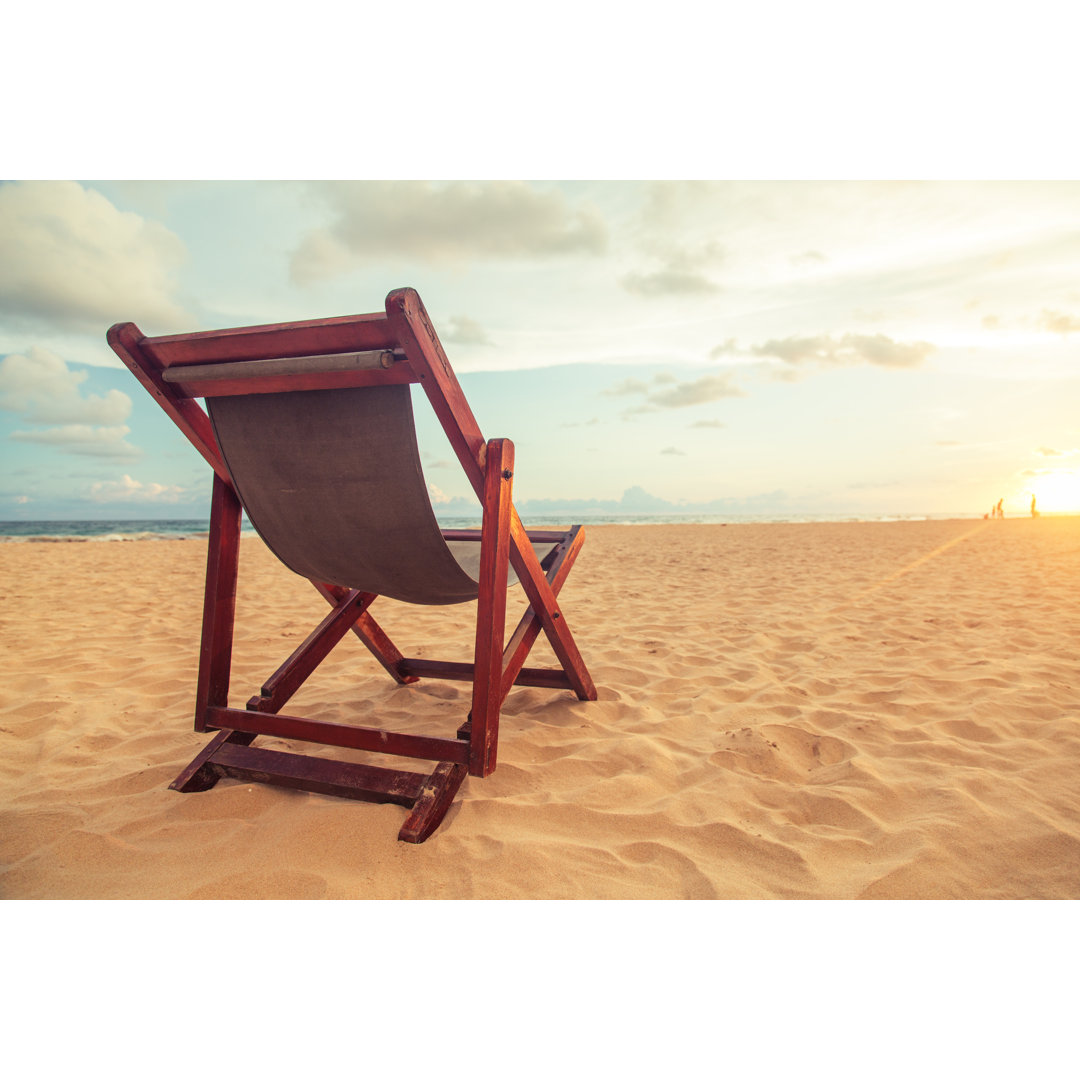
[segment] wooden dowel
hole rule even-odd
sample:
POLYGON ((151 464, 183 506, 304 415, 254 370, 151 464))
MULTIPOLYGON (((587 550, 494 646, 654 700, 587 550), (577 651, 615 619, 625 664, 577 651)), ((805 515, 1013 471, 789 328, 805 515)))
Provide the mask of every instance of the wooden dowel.
POLYGON ((389 370, 396 360, 405 359, 388 350, 371 351, 233 362, 179 365, 165 369, 162 373, 163 381, 171 383, 198 382, 285 375, 309 374, 379 369, 389 370))

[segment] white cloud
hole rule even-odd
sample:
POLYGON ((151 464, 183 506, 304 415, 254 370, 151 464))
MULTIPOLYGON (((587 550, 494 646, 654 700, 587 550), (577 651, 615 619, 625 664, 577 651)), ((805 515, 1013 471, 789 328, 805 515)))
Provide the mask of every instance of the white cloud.
POLYGON ((633 377, 628 377, 617 384, 603 391, 606 396, 623 396, 633 394, 646 394, 648 391, 648 385, 641 380, 633 377))
POLYGON ((67 453, 123 461, 134 461, 142 457, 142 450, 124 440, 131 430, 123 422, 130 415, 132 404, 130 396, 113 388, 103 395, 84 395, 81 388, 88 374, 70 369, 63 359, 44 349, 33 347, 24 354, 10 354, 0 361, 0 409, 16 414, 23 423, 34 425, 53 425, 11 432, 10 439, 22 442, 50 446, 67 453))
POLYGON ((173 503, 178 502, 185 489, 175 485, 165 485, 154 482, 144 484, 124 473, 120 481, 99 481, 91 484, 90 495, 93 500, 100 502, 150 502, 173 503))
POLYGON ((80 386, 88 377, 86 372, 69 369, 64 360, 45 349, 33 347, 24 354, 12 353, 0 360, 0 409, 18 414, 24 422, 35 424, 93 424, 114 425, 122 423, 130 415, 132 404, 130 396, 112 388, 103 396, 81 394, 80 386))
POLYGON ((127 426, 95 427, 84 424, 70 424, 62 426, 46 428, 30 431, 13 431, 10 436, 14 440, 52 446, 65 452, 86 456, 128 461, 135 461, 143 456, 142 450, 123 440, 130 430, 127 426))
POLYGON ((715 359, 723 357, 730 357, 739 355, 739 349, 737 339, 733 338, 728 338, 722 343, 712 348, 709 354, 710 358, 715 359))
POLYGON ((652 393, 647 397, 651 403, 663 407, 677 408, 706 403, 728 397, 744 396, 744 392, 733 384, 730 372, 714 375, 706 375, 692 381, 676 383, 669 389, 652 393))
POLYGON ((1041 327, 1052 332, 1064 335, 1080 330, 1080 318, 1066 314, 1044 309, 1040 316, 1039 323, 1041 327))
POLYGON ((428 483, 428 490, 429 496, 433 505, 439 505, 448 503, 452 500, 444 492, 435 485, 428 483))
POLYGON ((628 378, 603 392, 609 396, 621 396, 638 395, 644 398, 643 403, 627 411, 624 416, 670 408, 680 408, 703 404, 724 398, 745 396, 744 392, 733 383, 733 373, 725 372, 720 374, 706 375, 694 380, 680 381, 668 373, 660 373, 653 377, 652 387, 637 378, 628 378))
POLYGON ((540 257, 574 253, 600 254, 606 247, 607 231, 600 214, 590 206, 577 207, 558 190, 543 191, 519 181, 430 183, 377 181, 373 182, 326 182, 314 188, 336 214, 330 227, 313 231, 305 237, 293 255, 291 270, 294 281, 306 284, 332 275, 363 259, 390 257, 451 261, 484 258, 540 257))
POLYGON ((922 341, 906 343, 896 341, 882 334, 866 335, 848 333, 838 338, 828 335, 794 336, 779 340, 773 340, 751 347, 751 353, 758 356, 773 357, 794 366, 812 363, 824 366, 849 365, 863 363, 892 368, 911 368, 920 365, 935 348, 932 344, 922 341))
POLYGON ((455 316, 450 318, 446 332, 440 335, 448 343, 464 345, 491 345, 492 343, 487 333, 481 325, 472 319, 465 316, 455 316))
POLYGON ((135 213, 119 211, 107 198, 72 181, 19 181, 0 184, 0 288, 0 310, 19 323, 43 323, 70 329, 103 331, 113 322, 132 318, 159 325, 188 320, 174 300, 175 286, 170 274, 185 256, 184 244, 170 230, 135 213))
POLYGON ((644 241, 643 248, 652 259, 660 264, 659 268, 650 273, 633 272, 623 276, 620 283, 627 291, 646 296, 710 294, 717 291, 718 287, 705 273, 706 269, 721 263, 725 256, 725 250, 718 242, 711 240, 701 242, 673 240, 669 237, 651 236, 644 241))
POLYGON ((630 292, 646 296, 705 294, 717 291, 717 286, 699 271, 674 265, 670 265, 660 270, 647 274, 633 273, 624 276, 621 280, 622 285, 630 292))
POLYGON ((647 186, 644 199, 639 212, 639 225, 647 235, 668 234, 678 228, 701 221, 701 215, 712 209, 718 202, 722 203, 725 193, 732 186, 710 181, 691 180, 687 181, 654 181, 647 186))

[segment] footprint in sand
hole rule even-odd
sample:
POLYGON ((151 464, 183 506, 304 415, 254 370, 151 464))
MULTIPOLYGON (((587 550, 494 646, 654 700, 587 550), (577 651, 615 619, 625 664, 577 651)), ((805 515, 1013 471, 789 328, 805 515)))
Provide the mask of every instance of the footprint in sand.
POLYGON ((708 759, 715 765, 772 779, 795 781, 806 779, 824 768, 844 763, 854 756, 855 749, 839 738, 806 731, 796 726, 767 724, 757 728, 745 727, 722 736, 721 747, 708 759))

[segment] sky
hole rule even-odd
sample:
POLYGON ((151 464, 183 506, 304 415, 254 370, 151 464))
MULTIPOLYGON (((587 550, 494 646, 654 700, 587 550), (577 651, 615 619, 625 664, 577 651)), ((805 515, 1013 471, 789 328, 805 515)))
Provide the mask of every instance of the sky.
MULTIPOLYGON (((1043 511, 1080 511, 1080 283, 1080 183, 1072 181, 154 181, 53 180, 0 183, 0 439, 4 461, 0 513, 7 519, 204 517, 210 471, 106 345, 107 327, 129 319, 150 335, 380 311, 390 289, 412 285, 422 296, 486 437, 509 436, 517 448, 516 498, 519 503, 594 503, 605 510, 837 515, 981 514, 1002 498, 1007 512, 1026 513, 1033 493, 1043 511)), ((423 402, 417 408, 426 478, 437 506, 471 496, 423 402)))
MULTIPOLYGON (((35 6, 12 12, 5 77, 21 90, 0 144, 0 519, 206 517, 210 471, 106 346, 109 325, 133 320, 149 335, 379 311, 389 290, 412 285, 422 296, 486 436, 514 439, 516 501, 543 509, 861 516, 984 513, 1001 498, 1007 512, 1079 510, 1080 160, 1073 146, 1073 41, 1056 0, 1032 0, 1020 11, 951 0, 911 0, 902 13, 845 0, 713 6, 671 0, 662 10, 551 0, 541 13, 484 0, 392 6, 308 4, 301 13, 252 21, 247 5, 191 0, 182 19, 132 19, 126 1, 35 6)), ((425 474, 439 507, 470 496, 425 408, 417 410, 425 474)))

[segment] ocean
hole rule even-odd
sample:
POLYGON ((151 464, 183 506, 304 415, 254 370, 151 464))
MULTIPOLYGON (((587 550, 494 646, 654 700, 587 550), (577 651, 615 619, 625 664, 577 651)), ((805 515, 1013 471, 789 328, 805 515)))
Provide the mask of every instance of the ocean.
MULTIPOLYGON (((30 541, 45 542, 121 541, 147 539, 204 539, 208 532, 208 519, 102 519, 97 520, 23 521, 0 521, 0 542, 30 541)), ((535 527, 556 527, 567 524, 601 525, 735 524, 838 522, 885 522, 938 520, 972 518, 972 513, 868 516, 829 514, 819 515, 701 515, 669 513, 656 515, 644 514, 577 514, 532 516, 524 511, 521 515, 525 525, 535 527)), ((471 516, 438 516, 443 528, 479 528, 481 518, 471 516)), ((246 517, 241 525, 243 533, 255 533, 246 517)))

